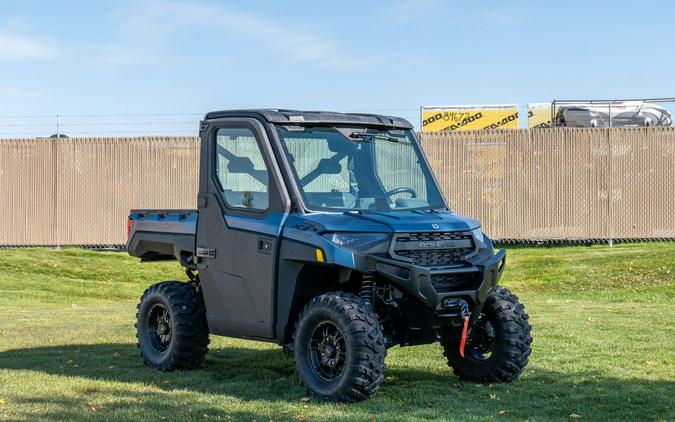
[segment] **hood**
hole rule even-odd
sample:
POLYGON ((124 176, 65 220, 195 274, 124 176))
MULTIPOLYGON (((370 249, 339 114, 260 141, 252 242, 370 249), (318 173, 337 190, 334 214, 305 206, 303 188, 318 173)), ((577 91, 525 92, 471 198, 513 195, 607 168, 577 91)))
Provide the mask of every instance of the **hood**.
POLYGON ((458 215, 450 211, 440 212, 431 212, 415 210, 411 211, 380 212, 374 211, 335 213, 313 213, 302 215, 294 215, 289 218, 287 225, 311 225, 313 230, 323 232, 418 232, 441 231, 470 231, 480 227, 480 223, 475 220, 458 215))

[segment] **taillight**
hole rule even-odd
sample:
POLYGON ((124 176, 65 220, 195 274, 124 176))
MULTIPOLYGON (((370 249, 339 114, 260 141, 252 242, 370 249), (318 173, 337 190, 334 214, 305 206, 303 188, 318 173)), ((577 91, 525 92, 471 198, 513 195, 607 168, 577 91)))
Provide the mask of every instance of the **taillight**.
POLYGON ((127 225, 127 236, 128 238, 132 230, 133 226, 133 220, 130 218, 128 218, 127 225))

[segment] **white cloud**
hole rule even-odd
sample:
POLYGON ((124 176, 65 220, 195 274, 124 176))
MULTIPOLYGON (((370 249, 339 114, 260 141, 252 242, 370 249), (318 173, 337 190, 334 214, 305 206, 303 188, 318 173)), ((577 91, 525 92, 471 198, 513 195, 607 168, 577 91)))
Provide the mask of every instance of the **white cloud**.
POLYGON ((56 59, 59 55, 58 49, 54 46, 37 38, 17 34, 9 33, 0 30, 0 61, 37 59, 44 60, 56 59))
POLYGON ((243 46, 248 43, 255 47, 265 49, 266 53, 278 59, 309 64, 318 67, 340 69, 349 69, 355 61, 345 47, 321 30, 295 21, 285 22, 281 19, 271 19, 256 14, 238 11, 221 5, 215 6, 198 3, 177 1, 163 2, 147 1, 138 3, 122 11, 119 22, 117 42, 102 48, 101 61, 110 64, 137 64, 155 62, 163 55, 170 54, 172 40, 179 38, 184 34, 197 31, 210 34, 212 40, 216 40, 223 45, 227 43, 236 43, 243 46))

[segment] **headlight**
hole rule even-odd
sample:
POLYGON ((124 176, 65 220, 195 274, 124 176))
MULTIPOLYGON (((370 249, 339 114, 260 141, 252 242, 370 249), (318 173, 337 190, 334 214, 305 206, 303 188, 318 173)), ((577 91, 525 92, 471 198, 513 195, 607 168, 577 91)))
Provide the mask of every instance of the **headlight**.
POLYGON ((486 242, 485 241, 483 232, 479 229, 476 229, 472 231, 472 233, 477 242, 482 243, 486 242))
POLYGON ((481 248, 488 249, 492 254, 494 251, 494 246, 492 240, 479 229, 477 229, 472 231, 472 233, 475 238, 477 243, 476 247, 480 249, 481 248))
POLYGON ((388 235, 384 233, 327 233, 322 236, 327 239, 335 245, 346 248, 363 248, 371 246, 384 241, 388 239, 388 235))

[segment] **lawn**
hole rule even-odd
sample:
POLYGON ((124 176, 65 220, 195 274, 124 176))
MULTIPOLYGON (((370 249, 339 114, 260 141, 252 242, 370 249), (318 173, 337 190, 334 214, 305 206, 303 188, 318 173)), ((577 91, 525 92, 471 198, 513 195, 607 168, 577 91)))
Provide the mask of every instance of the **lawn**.
POLYGON ((177 263, 140 263, 122 253, 42 249, 0 250, 0 420, 298 420, 333 420, 378 421, 423 419, 520 421, 525 420, 675 420, 675 243, 634 244, 530 248, 510 247, 508 266, 502 283, 518 295, 527 308, 533 327, 533 352, 524 374, 512 384, 476 385, 459 381, 447 366, 437 345, 389 350, 385 383, 372 400, 350 406, 307 400, 297 382, 292 363, 277 345, 214 337, 203 369, 181 373, 158 373, 143 366, 136 349, 133 324, 136 303, 143 290, 156 280, 185 279, 177 263))

